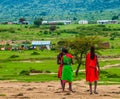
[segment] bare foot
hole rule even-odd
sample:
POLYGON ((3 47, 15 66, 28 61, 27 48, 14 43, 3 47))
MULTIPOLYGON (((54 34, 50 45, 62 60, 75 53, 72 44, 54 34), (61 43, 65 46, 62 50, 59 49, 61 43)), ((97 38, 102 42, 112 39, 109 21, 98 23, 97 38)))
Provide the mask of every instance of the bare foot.
POLYGON ((90 95, 92 95, 92 92, 90 92, 90 95))
POLYGON ((94 94, 98 94, 98 92, 94 92, 94 94))
POLYGON ((71 90, 70 91, 70 92, 75 93, 77 91, 71 90))

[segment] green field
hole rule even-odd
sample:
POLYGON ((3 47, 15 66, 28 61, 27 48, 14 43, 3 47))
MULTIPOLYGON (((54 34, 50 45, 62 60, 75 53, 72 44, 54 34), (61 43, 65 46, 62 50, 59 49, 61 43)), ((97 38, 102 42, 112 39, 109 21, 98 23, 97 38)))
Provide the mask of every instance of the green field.
MULTIPOLYGON (((17 25, 0 25, 0 39, 3 40, 30 40, 28 41, 37 40, 50 40, 54 44, 58 43, 56 42, 65 38, 71 38, 79 35, 83 35, 84 34, 81 34, 86 32, 86 36, 91 36, 96 35, 96 34, 92 34, 96 31, 97 31, 97 37, 98 36, 102 41, 111 43, 110 44, 110 48, 108 49, 103 49, 99 50, 100 55, 99 53, 98 55, 99 57, 100 67, 105 67, 103 66, 111 65, 120 64, 120 59, 119 61, 120 53, 120 35, 120 29, 119 31, 120 26, 118 25, 113 25, 97 26, 93 24, 94 25, 86 25, 70 24, 72 25, 68 25, 56 26, 59 27, 58 29, 51 34, 49 32, 48 26, 42 26, 38 28, 33 26, 29 26, 21 25, 23 26, 17 25), (110 39, 113 35, 114 39, 110 39), (48 33, 43 33, 48 30, 48 33), (106 32, 102 30, 107 29, 106 32), (58 35, 57 32, 61 34, 58 35), (116 32, 118 34, 113 34, 116 32)), ((60 50, 46 50, 42 51, 38 50, 22 50, 21 52, 17 51, 0 51, 0 79, 3 80, 9 80, 22 81, 31 82, 33 81, 38 82, 45 81, 58 80, 57 75, 58 66, 56 62, 56 57, 60 50), (30 73, 30 70, 36 70, 41 71, 41 73, 36 75, 32 75, 34 73, 30 73), (37 54, 39 55, 33 55, 31 54, 35 52, 39 53, 37 54), (24 71, 26 73, 20 73, 24 71), (27 75, 30 74, 32 74, 31 75, 27 75)), ((120 66, 116 66, 118 67, 113 67, 102 70, 101 71, 100 79, 100 83, 105 84, 109 84, 109 82, 113 84, 120 84, 120 66)), ((77 78, 74 73, 74 79, 74 80, 78 80, 85 79, 85 73, 82 71, 80 71, 78 76, 77 78)), ((83 63, 81 67, 80 66, 80 70, 84 70, 85 68, 85 58, 83 58, 83 63)), ((75 71, 77 67, 77 64, 75 59, 75 63, 73 66, 73 71, 75 71)))
MULTIPOLYGON (((30 54, 34 52, 32 51, 24 51, 20 53, 15 51, 0 51, 0 61, 1 59, 0 68, 0 79, 3 80, 10 80, 21 81, 25 81, 29 82, 34 81, 38 82, 41 81, 45 81, 58 80, 57 75, 58 65, 56 63, 56 58, 57 52, 53 51, 47 52, 49 51, 36 51, 40 53, 40 55, 32 55, 30 54), (42 73, 35 75, 27 75, 25 74, 21 75, 20 72, 25 71, 29 72, 31 70, 37 70, 42 71, 42 73), (20 57, 13 58, 9 58, 13 55, 17 55, 20 57), (51 74, 52 73, 54 74, 51 74)), ((109 68, 111 69, 101 70, 101 81, 111 81, 115 82, 120 83, 120 80, 117 78, 120 77, 120 76, 119 72, 120 68, 116 67, 113 68, 115 69, 109 68), (110 77, 109 74, 114 75, 110 77), (105 73, 103 72, 104 70, 105 72, 105 73)), ((100 66, 103 67, 107 65, 119 64, 119 60, 109 60, 102 62, 104 61, 100 60, 100 66)), ((77 78, 75 75, 74 73, 74 80, 78 80, 85 79, 85 74, 84 72, 80 72, 77 78)), ((73 66, 73 70, 76 70, 77 65, 76 62, 73 66)), ((84 64, 83 64, 80 69, 80 70, 84 70, 85 67, 84 64)))

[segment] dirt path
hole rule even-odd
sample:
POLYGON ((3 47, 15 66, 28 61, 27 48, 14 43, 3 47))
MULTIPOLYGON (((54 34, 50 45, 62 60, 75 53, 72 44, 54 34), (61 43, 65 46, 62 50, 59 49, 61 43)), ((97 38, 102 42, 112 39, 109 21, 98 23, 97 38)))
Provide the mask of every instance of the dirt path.
POLYGON ((105 69, 113 67, 120 67, 120 64, 114 64, 112 65, 107 65, 103 67, 101 67, 101 69, 105 69))
POLYGON ((116 60, 120 60, 120 58, 102 58, 98 59, 101 61, 105 61, 116 60))
MULTIPOLYGON (((54 81, 48 82, 41 82, 37 83, 37 82, 26 83, 22 82, 4 81, 0 81, 0 99, 120 99, 120 85, 100 85, 98 86, 98 90, 99 94, 95 95, 96 94, 90 95, 88 89, 89 89, 88 86, 84 80, 81 81, 74 81, 73 84, 73 89, 77 92, 73 93, 69 93, 67 87, 68 89, 68 84, 66 87, 66 92, 64 93, 61 92, 60 84, 59 81, 55 82, 54 81)), ((120 66, 120 64, 116 64, 112 65, 107 65, 101 68, 102 69, 110 68, 116 66, 120 66)), ((85 70, 81 70, 79 71, 83 71, 85 70)), ((54 74, 56 74, 55 72, 54 74)))
POLYGON ((68 91, 68 84, 66 87, 66 92, 64 93, 61 92, 59 81, 57 82, 50 82, 38 83, 34 82, 30 83, 18 82, 2 81, 0 81, 0 99, 120 99, 120 85, 100 85, 98 86, 98 90, 99 94, 95 95, 96 94, 90 95, 89 96, 88 86, 85 82, 84 80, 80 81, 77 81, 73 82, 73 89, 77 92, 70 94, 68 91))

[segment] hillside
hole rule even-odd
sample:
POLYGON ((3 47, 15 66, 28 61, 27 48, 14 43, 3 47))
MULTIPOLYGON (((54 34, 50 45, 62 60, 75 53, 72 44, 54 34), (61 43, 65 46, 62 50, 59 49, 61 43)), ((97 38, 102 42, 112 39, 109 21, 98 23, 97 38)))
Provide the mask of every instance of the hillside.
POLYGON ((13 0, 0 0, 0 21, 14 21, 21 17, 23 17, 27 19, 28 20, 34 20, 35 18, 42 17, 46 20, 64 19, 77 20, 82 19, 95 20, 99 18, 109 19, 114 15, 118 15, 119 13, 120 5, 120 1, 118 0, 13 0))

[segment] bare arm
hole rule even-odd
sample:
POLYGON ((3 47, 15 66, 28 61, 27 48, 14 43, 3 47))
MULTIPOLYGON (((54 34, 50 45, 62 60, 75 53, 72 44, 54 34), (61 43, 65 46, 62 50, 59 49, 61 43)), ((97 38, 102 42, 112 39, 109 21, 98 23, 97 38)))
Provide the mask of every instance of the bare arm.
POLYGON ((60 64, 60 60, 58 56, 57 57, 57 64, 60 64))
POLYGON ((71 62, 72 60, 72 64, 74 64, 74 61, 72 57, 71 62))
POLYGON ((58 56, 57 54, 57 64, 61 64, 61 57, 62 57, 60 53, 58 56))
POLYGON ((97 63, 98 71, 100 74, 100 68, 98 59, 97 57, 97 63))

